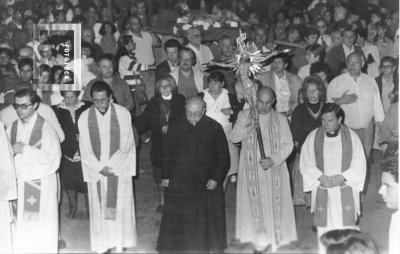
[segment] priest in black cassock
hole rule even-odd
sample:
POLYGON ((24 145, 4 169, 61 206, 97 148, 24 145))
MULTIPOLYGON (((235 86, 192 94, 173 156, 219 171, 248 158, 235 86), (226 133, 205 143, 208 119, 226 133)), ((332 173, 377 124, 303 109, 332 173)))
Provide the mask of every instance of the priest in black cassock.
POLYGON ((163 150, 162 184, 167 187, 164 207, 157 247, 158 252, 185 253, 192 252, 211 253, 222 253, 226 246, 225 203, 222 183, 228 171, 230 164, 229 152, 226 137, 222 128, 219 123, 204 115, 206 109, 205 104, 200 97, 193 97, 186 102, 186 117, 172 123, 169 127, 163 150))

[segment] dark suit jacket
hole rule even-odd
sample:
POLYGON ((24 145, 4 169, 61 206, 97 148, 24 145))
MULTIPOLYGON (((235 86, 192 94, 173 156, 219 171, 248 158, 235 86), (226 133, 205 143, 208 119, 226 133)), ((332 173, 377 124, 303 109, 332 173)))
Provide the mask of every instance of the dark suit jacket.
POLYGON ((167 60, 165 60, 163 61, 157 65, 155 72, 156 81, 157 80, 158 80, 160 76, 160 75, 165 74, 169 74, 171 71, 170 67, 167 60))
MULTIPOLYGON (((379 89, 380 96, 382 96, 382 75, 381 75, 376 78, 375 79, 376 82, 378 86, 378 91, 379 89)), ((398 76, 396 73, 393 75, 393 79, 394 87, 393 91, 398 91, 399 82, 398 77, 398 76)))
MULTIPOLYGON (((342 43, 341 45, 336 46, 329 50, 325 58, 325 62, 328 64, 332 71, 333 76, 337 76, 341 73, 342 69, 346 68, 346 59, 342 43)), ((363 52, 361 48, 357 46, 353 46, 355 47, 355 52, 357 52, 363 56, 364 56, 363 52)))

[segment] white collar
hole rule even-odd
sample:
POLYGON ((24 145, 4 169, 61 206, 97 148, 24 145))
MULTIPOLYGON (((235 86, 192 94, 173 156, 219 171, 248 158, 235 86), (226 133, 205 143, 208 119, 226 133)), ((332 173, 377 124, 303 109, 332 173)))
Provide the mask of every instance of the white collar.
POLYGON ((162 99, 167 100, 171 100, 172 98, 172 92, 169 96, 165 96, 161 95, 162 99))

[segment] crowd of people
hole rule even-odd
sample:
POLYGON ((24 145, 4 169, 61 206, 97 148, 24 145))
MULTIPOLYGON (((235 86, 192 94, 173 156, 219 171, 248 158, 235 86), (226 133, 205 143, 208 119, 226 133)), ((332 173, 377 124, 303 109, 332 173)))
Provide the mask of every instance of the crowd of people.
POLYGON ((157 210, 162 216, 156 250, 162 253, 221 253, 228 247, 224 193, 228 185, 236 185, 236 211, 234 245, 251 243, 256 253, 272 251, 298 240, 295 206, 305 206, 313 216, 313 226, 318 233, 320 253, 380 253, 373 239, 358 226, 369 187, 373 153, 381 153, 382 186, 379 191, 388 208, 393 210, 389 235, 389 253, 399 253, 400 219, 398 208, 398 99, 399 21, 398 2, 387 0, 273 0, 269 1, 249 0, 218 1, 208 0, 106 0, 51 0, 45 1, 11 0, 0 3, 0 253, 58 253, 60 246, 60 201, 64 195, 68 201, 67 218, 75 219, 78 209, 78 194, 83 192, 90 225, 90 250, 100 253, 113 251, 119 253, 138 244, 134 184, 143 170, 138 163, 140 146, 151 142, 150 158, 159 199, 157 210), (237 60, 239 28, 246 35, 245 42, 255 51, 272 55, 256 73, 243 73, 214 64, 237 60), (45 24, 80 24, 80 57, 67 60, 64 55, 76 38, 70 30, 44 30, 45 24), (256 90, 254 104, 250 103, 244 80, 256 90), (80 78, 72 66, 79 66, 80 78))

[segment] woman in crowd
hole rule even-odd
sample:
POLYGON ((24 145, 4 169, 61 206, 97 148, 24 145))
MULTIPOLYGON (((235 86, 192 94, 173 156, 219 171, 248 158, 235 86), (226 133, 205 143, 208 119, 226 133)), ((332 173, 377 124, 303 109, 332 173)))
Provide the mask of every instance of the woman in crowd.
POLYGON ((294 141, 296 152, 296 157, 292 169, 292 179, 293 201, 294 205, 304 205, 308 208, 311 204, 310 193, 303 193, 303 187, 302 176, 299 170, 299 162, 301 147, 309 133, 316 128, 321 126, 321 110, 325 102, 326 90, 324 82, 319 76, 314 75, 306 78, 303 82, 302 93, 303 93, 304 103, 298 105, 293 111, 291 123, 291 129, 294 141))
POLYGON ((156 84, 156 94, 149 102, 143 113, 138 117, 136 119, 134 125, 139 133, 144 133, 150 130, 152 136, 151 138, 152 142, 151 159, 153 166, 153 179, 157 185, 160 199, 160 202, 156 210, 160 212, 164 204, 164 189, 161 185, 161 176, 162 160, 161 162, 162 146, 163 140, 168 129, 170 123, 179 118, 184 116, 185 112, 185 98, 181 95, 177 93, 177 86, 174 78, 167 74, 162 74, 156 84))
POLYGON ((115 55, 116 53, 117 47, 117 43, 114 34, 115 34, 117 30, 116 25, 109 21, 105 21, 101 26, 99 30, 99 34, 102 36, 100 41, 100 45, 104 54, 110 53, 111 54, 115 55))
MULTIPOLYGON (((69 203, 69 208, 67 217, 71 219, 75 217, 78 207, 78 193, 84 193, 86 202, 87 200, 87 188, 86 184, 83 180, 83 176, 79 150, 78 135, 79 135, 77 126, 79 115, 90 106, 78 100, 80 92, 79 88, 78 88, 60 92, 64 100, 58 105, 53 107, 59 122, 65 135, 65 139, 61 146, 63 156, 60 169, 60 173, 61 189, 66 191, 67 196, 69 203)), ((89 212, 86 206, 86 210, 87 216, 89 212)))
POLYGON ((235 96, 231 94, 224 87, 224 77, 222 73, 218 71, 214 71, 207 77, 208 87, 209 87, 199 94, 205 102, 206 106, 206 115, 211 118, 218 122, 223 128, 228 141, 228 145, 230 154, 230 169, 224 182, 224 188, 226 187, 228 178, 232 175, 237 174, 239 159, 239 148, 233 144, 230 140, 230 134, 232 130, 233 125, 236 120, 239 111, 243 109, 243 106, 241 106, 235 96))

